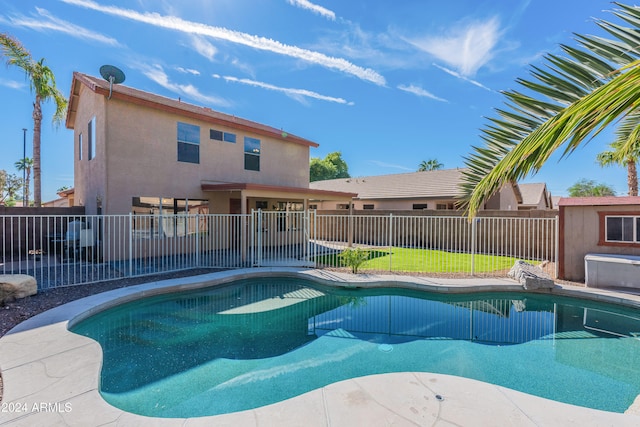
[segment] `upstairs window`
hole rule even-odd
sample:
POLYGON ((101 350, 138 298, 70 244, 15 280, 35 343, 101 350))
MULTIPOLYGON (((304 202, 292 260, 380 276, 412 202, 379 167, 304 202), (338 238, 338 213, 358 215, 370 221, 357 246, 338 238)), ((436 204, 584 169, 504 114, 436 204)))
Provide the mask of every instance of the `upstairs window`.
POLYGON ((232 133, 225 132, 213 129, 210 129, 210 139, 222 141, 232 143, 236 143, 236 135, 232 133))
POLYGON ((200 127, 195 125, 178 122, 177 125, 177 160, 181 162, 195 163, 198 164, 199 162, 200 127))
POLYGON ((78 136, 78 160, 82 160, 83 158, 83 136, 81 132, 78 136))
POLYGON ((248 137, 244 137, 244 169, 247 170, 260 171, 260 153, 261 155, 260 141, 259 139, 248 137))
POLYGON ((96 154, 96 120, 95 116, 88 122, 88 159, 91 160, 95 158, 96 154))

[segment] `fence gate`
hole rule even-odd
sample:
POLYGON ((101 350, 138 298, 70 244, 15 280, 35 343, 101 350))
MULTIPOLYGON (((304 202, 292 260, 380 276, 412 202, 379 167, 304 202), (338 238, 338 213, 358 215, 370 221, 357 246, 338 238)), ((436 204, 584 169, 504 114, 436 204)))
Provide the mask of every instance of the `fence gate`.
POLYGON ((288 266, 315 267, 315 256, 310 239, 310 224, 312 224, 311 215, 315 215, 315 211, 272 211, 252 210, 251 221, 251 252, 252 266, 288 266))

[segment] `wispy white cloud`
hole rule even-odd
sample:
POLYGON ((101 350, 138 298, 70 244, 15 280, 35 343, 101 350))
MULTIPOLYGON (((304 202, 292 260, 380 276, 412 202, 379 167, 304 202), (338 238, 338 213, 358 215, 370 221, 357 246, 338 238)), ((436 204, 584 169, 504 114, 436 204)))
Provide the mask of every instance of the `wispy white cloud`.
POLYGON ((326 8, 316 4, 312 3, 307 0, 287 0, 289 4, 307 10, 331 20, 335 21, 336 17, 334 12, 326 8))
POLYGON ((196 76, 202 74, 197 70, 193 69, 185 68, 179 66, 175 68, 178 71, 182 73, 196 75, 196 76))
POLYGON ((358 66, 342 58, 331 57, 322 53, 284 44, 275 40, 223 28, 185 20, 174 16, 164 16, 157 13, 142 13, 129 9, 101 5, 91 0, 60 0, 65 3, 83 7, 103 13, 152 25, 157 27, 174 30, 190 34, 200 35, 222 40, 250 47, 256 49, 284 55, 322 66, 329 69, 336 70, 379 85, 385 85, 386 81, 382 75, 371 69, 358 66))
POLYGON ((369 163, 371 163, 377 166, 387 168, 398 169, 408 171, 415 171, 416 169, 409 168, 401 165, 398 165, 384 162, 375 160, 370 160, 369 163))
POLYGON ((498 19, 493 18, 483 22, 475 22, 454 28, 448 36, 436 37, 429 36, 416 39, 406 39, 412 44, 419 49, 434 56, 456 70, 461 75, 466 77, 472 76, 484 65, 494 57, 495 49, 501 34, 498 19))
POLYGON ((410 85, 400 85, 396 87, 401 90, 406 92, 411 93, 420 97, 425 97, 439 101, 444 102, 448 102, 447 100, 436 96, 422 88, 418 86, 412 84, 410 85))
POLYGON ((15 27, 19 27, 28 28, 39 31, 54 31, 66 34, 70 36, 84 40, 90 40, 113 46, 120 45, 116 39, 92 31, 56 17, 51 14, 45 9, 36 7, 38 16, 34 17, 27 17, 23 15, 16 15, 8 17, 4 17, 0 16, 0 21, 15 27))
POLYGON ((271 90, 283 93, 295 99, 300 100, 306 98, 310 98, 352 106, 355 103, 344 100, 346 99, 328 96, 304 89, 288 88, 280 87, 270 84, 258 81, 230 76, 220 76, 214 73, 213 78, 221 78, 229 82, 233 82, 269 90, 271 90))
POLYGON ((400 36, 390 30, 380 33, 376 33, 364 30, 358 23, 343 20, 339 29, 331 28, 325 28, 321 36, 316 43, 309 45, 309 48, 319 50, 334 55, 339 55, 357 61, 362 61, 380 70, 391 70, 419 67, 431 61, 425 61, 423 53, 416 53, 416 49, 400 36))
POLYGON ((161 66, 157 64, 151 66, 144 64, 138 64, 136 65, 132 65, 132 68, 137 68, 148 78, 163 87, 175 93, 205 104, 227 107, 230 105, 228 101, 222 98, 203 94, 194 86, 190 84, 180 84, 172 82, 161 66))
POLYGON ((1 78, 0 79, 0 86, 9 87, 7 88, 16 89, 22 89, 26 87, 26 83, 13 80, 9 80, 1 78))
POLYGON ((202 56, 206 58, 210 61, 213 61, 214 57, 217 53, 217 48, 204 38, 200 36, 194 35, 191 39, 191 45, 195 51, 199 53, 202 56))
POLYGON ((493 92, 493 90, 487 87, 481 83, 475 80, 469 78, 455 71, 439 65, 434 63, 433 66, 440 69, 445 72, 455 77, 468 82, 481 88, 493 92))
POLYGON ((245 74, 251 76, 255 76, 255 72, 252 66, 249 64, 242 61, 237 58, 233 58, 230 63, 239 70, 243 72, 245 74))

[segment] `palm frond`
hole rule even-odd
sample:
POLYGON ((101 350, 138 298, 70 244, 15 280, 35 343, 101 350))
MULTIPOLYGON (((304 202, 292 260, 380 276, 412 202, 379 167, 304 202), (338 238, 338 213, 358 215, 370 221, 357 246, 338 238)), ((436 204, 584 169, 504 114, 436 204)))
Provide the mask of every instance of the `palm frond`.
POLYGON ((640 105, 640 73, 637 60, 640 44, 640 8, 616 4, 619 8, 612 13, 633 27, 601 20, 594 22, 613 37, 609 39, 597 36, 575 35, 577 47, 561 45, 563 55, 544 55, 545 67, 531 66, 530 78, 522 78, 515 80, 523 90, 511 90, 503 92, 506 108, 496 109, 497 117, 488 118, 488 123, 481 131, 480 137, 484 141, 485 147, 473 147, 473 152, 464 159, 466 167, 461 185, 468 214, 473 217, 485 200, 506 184, 538 171, 551 154, 563 147, 562 157, 568 155, 581 144, 599 134, 605 128, 623 118, 622 123, 635 120, 636 126, 632 126, 620 151, 629 153, 640 135, 640 127, 635 112, 640 105))

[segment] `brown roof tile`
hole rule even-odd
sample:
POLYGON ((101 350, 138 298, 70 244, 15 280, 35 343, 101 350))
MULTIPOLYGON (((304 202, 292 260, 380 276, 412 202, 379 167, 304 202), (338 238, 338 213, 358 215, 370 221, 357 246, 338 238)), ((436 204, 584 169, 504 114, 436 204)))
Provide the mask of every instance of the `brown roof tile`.
POLYGON ((442 170, 397 174, 359 177, 311 182, 310 188, 335 191, 357 193, 359 199, 392 199, 415 198, 456 198, 462 195, 459 185, 461 181, 463 169, 446 169, 442 170))
POLYGON ((561 198, 557 205, 561 206, 610 206, 621 205, 640 205, 640 197, 636 196, 606 196, 602 197, 575 197, 561 198))

